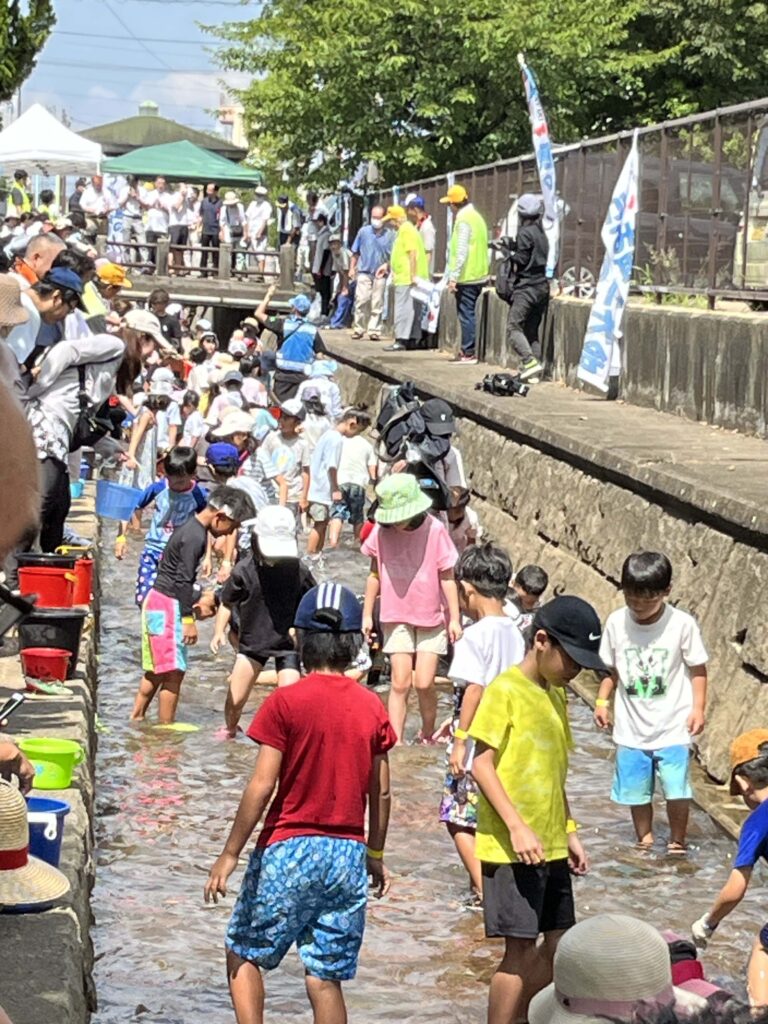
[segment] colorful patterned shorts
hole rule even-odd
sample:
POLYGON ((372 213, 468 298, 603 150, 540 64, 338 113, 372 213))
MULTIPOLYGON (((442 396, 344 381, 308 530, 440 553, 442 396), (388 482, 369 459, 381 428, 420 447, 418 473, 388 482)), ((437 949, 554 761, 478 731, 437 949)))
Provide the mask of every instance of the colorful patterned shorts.
POLYGON ((157 576, 161 553, 146 548, 140 553, 135 593, 135 602, 140 609, 148 593, 153 586, 157 576))
POLYGON ((440 821, 475 830, 477 826, 477 814, 478 792, 476 784, 470 773, 458 778, 452 775, 449 770, 446 774, 439 815, 440 821))
POLYGON ((265 969, 278 967, 294 942, 307 973, 322 980, 342 981, 354 978, 364 930, 367 899, 366 848, 362 842, 319 836, 304 836, 289 839, 253 850, 227 931, 226 944, 236 955, 265 969))
POLYGON ((141 615, 142 629, 142 667, 145 672, 164 673, 178 670, 187 671, 187 649, 182 641, 183 633, 179 601, 150 589, 142 607, 141 615))

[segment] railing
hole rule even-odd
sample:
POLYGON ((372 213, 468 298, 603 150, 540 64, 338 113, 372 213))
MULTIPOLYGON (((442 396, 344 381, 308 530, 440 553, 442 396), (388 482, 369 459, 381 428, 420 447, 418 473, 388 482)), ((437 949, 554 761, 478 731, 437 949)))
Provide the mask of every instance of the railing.
MULTIPOLYGON (((634 280, 635 289, 663 300, 666 295, 704 297, 711 308, 719 298, 768 302, 768 98, 639 129, 640 193, 634 280)), ((593 293, 603 254, 601 228, 613 189, 631 142, 630 131, 555 148, 558 192, 563 204, 558 274, 563 292, 589 297, 593 293)), ((493 234, 506 234, 514 199, 525 192, 540 190, 533 154, 518 158, 456 171, 450 178, 467 189, 474 204, 486 218, 493 234)), ((449 175, 441 175, 382 191, 380 199, 387 204, 413 190, 423 197, 437 229, 436 268, 443 269, 447 235, 447 213, 437 200, 447 191, 449 175)))

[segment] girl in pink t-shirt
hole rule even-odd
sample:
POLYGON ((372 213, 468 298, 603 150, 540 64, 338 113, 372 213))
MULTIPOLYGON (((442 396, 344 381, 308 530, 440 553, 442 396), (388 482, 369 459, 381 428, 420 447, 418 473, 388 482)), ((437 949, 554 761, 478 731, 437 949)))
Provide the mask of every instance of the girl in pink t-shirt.
POLYGON ((398 473, 385 478, 377 487, 376 525, 362 547, 362 553, 372 558, 371 571, 366 585, 363 626, 369 639, 373 628, 373 610, 376 598, 380 596, 380 616, 383 632, 383 652, 391 657, 391 686, 388 701, 389 718, 401 744, 403 739, 409 689, 414 685, 419 700, 421 728, 416 741, 431 744, 435 728, 437 697, 434 683, 440 655, 447 653, 448 638, 455 643, 461 635, 458 595, 454 574, 457 552, 443 523, 427 513, 432 503, 420 488, 417 479, 408 473, 398 473))

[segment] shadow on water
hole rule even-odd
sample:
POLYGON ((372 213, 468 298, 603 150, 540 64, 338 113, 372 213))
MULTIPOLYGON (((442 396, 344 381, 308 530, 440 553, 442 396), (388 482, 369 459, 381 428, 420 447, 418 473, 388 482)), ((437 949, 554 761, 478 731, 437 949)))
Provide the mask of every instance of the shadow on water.
MULTIPOLYGON (((230 653, 214 658, 206 649, 212 627, 205 623, 181 697, 180 719, 201 726, 197 733, 177 734, 127 722, 140 672, 138 614, 133 604, 133 573, 139 551, 135 543, 126 562, 103 559, 99 716, 107 731, 100 735, 97 768, 97 880, 94 896, 97 989, 100 1007, 93 1024, 125 1024, 130 1021, 199 1024, 232 1020, 223 967, 223 934, 242 872, 233 875, 233 891, 221 906, 206 909, 201 891, 209 868, 220 850, 257 751, 249 741, 219 742, 212 734, 220 726, 230 653)), ((498 941, 484 940, 481 913, 463 908, 467 885, 450 842, 437 819, 444 763, 444 748, 403 747, 393 753, 394 802, 387 860, 394 877, 390 897, 371 906, 358 978, 346 986, 351 1019, 362 1024, 386 1021, 479 1023, 484 1017, 488 981, 500 953, 498 941)), ((571 713, 577 750, 572 759, 569 794, 594 871, 575 885, 580 916, 611 910, 634 913, 660 927, 684 931, 704 911, 729 870, 734 844, 699 810, 692 815, 690 857, 683 862, 666 859, 661 841, 656 854, 635 852, 626 813, 609 802, 611 743, 593 728, 588 708, 572 697, 571 713)), ((757 889, 722 928, 706 957, 708 975, 717 980, 741 979, 753 935, 764 922, 757 889)), ((293 952, 268 979, 267 1016, 309 1021, 299 959, 293 952)), ((349 548, 328 556, 328 572, 362 592, 365 564, 349 548)), ((245 719, 270 690, 260 686, 245 719)), ((449 716, 448 691, 441 693, 441 716, 449 716)), ((408 729, 414 734, 418 726, 412 714, 408 729)))

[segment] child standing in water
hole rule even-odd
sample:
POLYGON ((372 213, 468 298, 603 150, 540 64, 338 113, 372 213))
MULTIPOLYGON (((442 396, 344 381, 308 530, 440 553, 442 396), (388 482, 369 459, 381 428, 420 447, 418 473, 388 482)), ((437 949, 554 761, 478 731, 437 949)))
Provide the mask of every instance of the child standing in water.
POLYGON ((242 521, 255 515, 251 501, 243 491, 221 485, 210 494, 206 507, 174 532, 163 552, 154 586, 149 591, 142 607, 142 665, 144 672, 135 700, 131 720, 142 721, 155 694, 159 690, 158 723, 171 725, 174 721, 181 686, 187 667, 187 647, 197 643, 197 631, 194 615, 195 594, 194 589, 198 566, 206 552, 209 535, 215 538, 225 536, 238 529, 242 521))
POLYGON ((300 600, 316 583, 299 559, 295 517, 289 508, 269 505, 258 513, 252 535, 252 554, 240 559, 223 588, 211 649, 215 655, 224 641, 230 621, 238 637, 238 653, 230 676, 225 708, 225 729, 227 738, 235 738, 242 712, 261 671, 270 657, 274 657, 279 687, 291 684, 299 680, 299 662, 294 643, 289 634, 300 600))
POLYGON ((341 985, 355 976, 364 927, 370 874, 376 896, 384 896, 390 884, 383 860, 390 808, 388 751, 396 740, 378 696, 343 674, 354 662, 361 646, 361 610, 354 593, 330 581, 304 595, 294 619, 300 658, 308 674, 292 686, 277 689, 265 700, 247 732, 260 746, 255 770, 242 798, 229 836, 205 886, 205 901, 227 894, 227 883, 249 838, 269 804, 265 822, 251 856, 226 935, 227 973, 237 1021, 262 1024, 264 1000, 263 971, 277 967, 295 942, 304 967, 306 989, 316 1021, 337 1024, 348 1020, 341 985), (369 811, 366 850, 365 823, 366 803, 369 811))
POLYGON ((448 639, 455 644, 461 636, 458 592, 454 574, 457 554, 444 523, 428 513, 432 501, 421 489, 412 474, 398 473, 385 478, 376 489, 379 504, 375 513, 376 525, 360 550, 373 560, 365 591, 364 630, 369 641, 373 630, 373 612, 376 599, 380 594, 380 615, 384 636, 383 652, 391 657, 391 686, 388 701, 389 718, 401 744, 406 720, 408 695, 412 684, 418 695, 422 724, 416 742, 431 743, 435 728, 437 705, 435 678, 440 656, 447 652, 448 639))
POLYGON ((503 606, 512 572, 512 565, 506 552, 489 544, 467 547, 455 568, 461 607, 473 621, 455 646, 449 673, 454 685, 454 716, 450 744, 447 751, 448 768, 440 810, 440 820, 445 822, 461 860, 468 873, 474 899, 479 901, 482 891, 481 865, 475 854, 475 836, 477 817, 477 790, 471 774, 474 746, 469 731, 485 687, 504 671, 522 660, 525 653, 524 639, 516 626, 504 613, 503 606))
POLYGON ((665 603, 671 589, 672 565, 663 553, 641 552, 628 556, 622 568, 621 585, 627 607, 613 612, 607 619, 601 647, 601 657, 612 673, 602 682, 596 702, 595 721, 604 730, 610 726, 609 700, 615 688, 613 739, 617 747, 611 800, 630 807, 639 848, 650 849, 654 844, 652 800, 657 776, 665 796, 670 832, 666 851, 673 856, 686 854, 686 835, 692 792, 689 779, 690 741, 704 729, 707 681, 707 655, 697 623, 690 614, 665 603))

